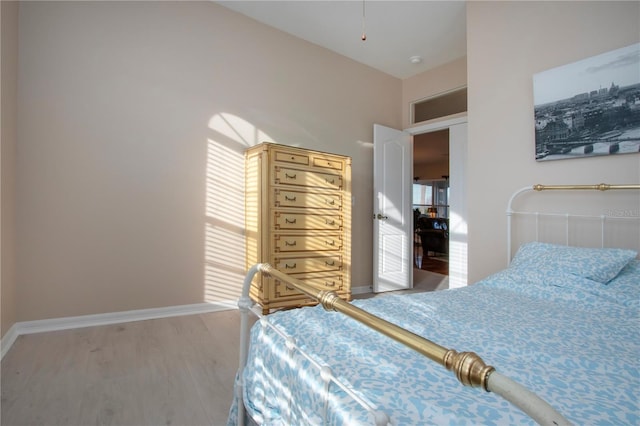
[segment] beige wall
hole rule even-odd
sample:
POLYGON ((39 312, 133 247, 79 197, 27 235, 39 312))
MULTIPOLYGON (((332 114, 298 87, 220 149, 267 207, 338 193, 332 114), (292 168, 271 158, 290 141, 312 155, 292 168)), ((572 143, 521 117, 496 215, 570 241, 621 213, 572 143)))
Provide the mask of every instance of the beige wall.
POLYGON ((371 285, 372 125, 378 123, 397 128, 401 126, 401 81, 321 48, 275 30, 209 2, 23 2, 20 7, 20 51, 18 187, 18 317, 19 321, 236 299, 244 273, 243 230, 243 149, 265 140, 353 156, 353 286, 371 285))
POLYGON ((468 158, 469 254, 469 278, 472 283, 506 265, 506 218, 504 213, 509 196, 517 189, 535 183, 628 183, 640 181, 640 155, 634 154, 556 161, 536 162, 534 158, 534 135, 532 78, 533 74, 638 42, 640 38, 640 2, 477 2, 473 1, 467 5, 468 116, 469 132, 468 158))
POLYGON ((467 85, 467 58, 463 57, 441 66, 402 81, 402 118, 403 128, 412 127, 411 118, 411 104, 416 101, 435 96, 454 89, 463 87, 467 85))
POLYGON ((0 204, 1 208, 0 233, 1 238, 0 263, 1 276, 0 281, 1 320, 0 335, 3 336, 16 321, 16 283, 15 260, 15 166, 17 132, 16 128, 18 45, 18 2, 2 1, 0 5, 1 51, 1 107, 0 119, 1 139, 0 153, 1 161, 1 196, 0 204))
MULTIPOLYGON (((3 332, 6 311, 18 321, 234 299, 242 276, 242 150, 264 139, 349 155, 354 158, 353 286, 369 286, 371 281, 372 122, 403 129, 409 126, 409 103, 465 84, 469 75, 469 273, 472 282, 503 267, 505 254, 503 217, 506 200, 513 190, 534 182, 639 181, 640 156, 634 155, 540 163, 533 160, 532 74, 638 41, 639 5, 631 2, 470 2, 468 6, 468 57, 402 82, 207 2, 23 2, 20 7, 20 51, 16 175, 17 238, 17 301, 4 310, 14 285, 7 286, 3 264, 3 332)), ((3 47, 3 156, 5 152, 5 52, 3 47)), ((5 221, 5 162, 3 157, 3 216, 5 221)), ((3 263, 6 252, 3 228, 3 263)))

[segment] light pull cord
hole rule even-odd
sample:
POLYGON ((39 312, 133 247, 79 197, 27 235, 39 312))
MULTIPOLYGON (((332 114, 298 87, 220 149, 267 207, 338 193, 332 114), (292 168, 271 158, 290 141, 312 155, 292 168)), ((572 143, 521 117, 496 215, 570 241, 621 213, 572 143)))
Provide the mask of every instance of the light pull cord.
POLYGON ((366 37, 365 22, 365 0, 363 0, 362 3, 362 32, 361 39, 362 41, 366 41, 367 35, 366 37))

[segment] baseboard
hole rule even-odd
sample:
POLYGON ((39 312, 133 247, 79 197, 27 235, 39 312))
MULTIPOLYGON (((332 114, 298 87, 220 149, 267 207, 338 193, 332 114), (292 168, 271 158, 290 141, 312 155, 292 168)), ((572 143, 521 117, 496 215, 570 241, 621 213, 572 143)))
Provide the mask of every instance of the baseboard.
POLYGON ((11 347, 19 335, 17 331, 17 324, 13 324, 10 328, 5 334, 0 341, 0 361, 11 347))
POLYGON ((372 291, 372 287, 370 286, 360 286, 358 287, 352 287, 351 290, 351 294, 358 295, 358 294, 362 294, 371 293, 372 291))
POLYGON ((1 359, 8 351, 19 335, 87 327, 163 318, 177 316, 191 315, 237 309, 237 301, 223 301, 215 303, 204 303, 137 310, 80 316, 20 322, 14 324, 0 341, 1 351, 1 359))

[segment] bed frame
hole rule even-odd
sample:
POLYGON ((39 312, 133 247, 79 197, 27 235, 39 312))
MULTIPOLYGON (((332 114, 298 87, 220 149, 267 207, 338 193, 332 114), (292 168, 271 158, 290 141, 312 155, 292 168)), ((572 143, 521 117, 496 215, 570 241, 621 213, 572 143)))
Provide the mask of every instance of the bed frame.
MULTIPOLYGON (((238 303, 241 314, 241 327, 240 358, 236 390, 236 396, 238 401, 238 425, 244 425, 245 417, 245 409, 243 399, 243 373, 247 360, 250 322, 248 316, 250 312, 259 317, 261 326, 271 328, 284 338, 289 352, 297 351, 318 368, 325 383, 325 394, 328 394, 329 385, 333 383, 349 395, 371 415, 376 425, 388 425, 390 420, 387 414, 378 411, 335 377, 328 366, 320 365, 297 346, 295 340, 280 331, 266 320, 249 297, 249 291, 253 277, 258 272, 278 279, 319 302, 327 310, 340 312, 391 338, 416 351, 453 372, 459 381, 465 386, 476 387, 499 395, 516 406, 538 423, 542 425, 567 425, 571 423, 545 401, 516 382, 501 374, 493 367, 488 365, 474 352, 460 352, 442 346, 373 315, 339 298, 335 292, 323 290, 278 271, 268 264, 256 264, 250 268, 244 280, 242 295, 238 303)), ((600 223, 601 233, 601 246, 605 246, 605 225, 610 216, 604 215, 576 215, 522 211, 515 211, 512 206, 517 197, 529 191, 556 191, 595 190, 599 191, 640 189, 639 184, 621 185, 599 184, 595 185, 536 185, 523 188, 515 192, 509 200, 507 211, 508 240, 507 261, 511 262, 512 252, 512 218, 516 215, 534 215, 536 240, 539 235, 539 224, 542 217, 562 217, 565 222, 565 240, 567 245, 571 241, 569 221, 573 218, 597 219, 600 223)), ((639 213, 621 217, 638 220, 639 213)))
MULTIPOLYGON (((634 212, 626 211, 626 215, 621 211, 616 215, 602 213, 598 214, 575 214, 552 212, 528 211, 518 211, 513 209, 516 199, 522 195, 532 191, 538 192, 547 191, 559 192, 568 191, 597 191, 601 192, 615 190, 640 190, 640 184, 630 184, 614 185, 602 183, 594 185, 544 185, 538 184, 522 188, 512 194, 508 202, 507 213, 507 265, 512 261, 514 236, 513 231, 513 218, 518 215, 532 217, 534 221, 535 233, 533 240, 540 241, 541 237, 541 223, 544 218, 555 219, 561 222, 560 226, 562 237, 559 242, 569 246, 577 236, 571 234, 571 220, 591 221, 596 223, 599 229, 600 239, 599 243, 600 247, 606 247, 606 233, 607 225, 613 221, 639 221, 640 209, 634 212)), ((639 249, 640 247, 635 246, 629 248, 639 249)))

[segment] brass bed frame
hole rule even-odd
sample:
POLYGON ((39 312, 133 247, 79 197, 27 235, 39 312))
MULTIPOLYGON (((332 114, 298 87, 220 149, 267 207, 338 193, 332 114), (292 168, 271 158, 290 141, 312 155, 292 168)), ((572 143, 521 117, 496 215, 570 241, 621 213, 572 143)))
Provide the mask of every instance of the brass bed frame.
MULTIPOLYGON (((244 281, 242 296, 238 303, 241 314, 241 331, 240 363, 236 393, 238 400, 238 424, 243 426, 245 418, 245 407, 242 399, 244 386, 242 374, 247 361, 248 347, 249 311, 262 318, 261 314, 252 309, 254 304, 249 296, 249 290, 254 274, 259 273, 276 278, 317 301, 327 310, 340 312, 420 353, 453 373, 464 386, 476 387, 498 394, 519 408, 541 425, 567 425, 571 423, 549 404, 521 385, 499 373, 494 367, 487 365, 475 352, 460 352, 442 346, 365 311, 343 300, 334 292, 321 289, 280 272, 268 264, 256 264, 250 268, 244 281)), ((536 185, 523 188, 515 192, 509 200, 507 212, 508 221, 509 261, 511 257, 511 217, 518 212, 513 211, 512 206, 514 199, 519 195, 528 191, 567 190, 597 190, 601 191, 614 190, 640 189, 640 184, 618 185, 598 184, 596 185, 536 185)), ((362 405, 373 414, 376 425, 386 425, 389 421, 388 415, 376 411, 358 398, 355 394, 348 392, 362 405)), ((331 374, 330 370, 323 370, 323 377, 336 383, 347 391, 331 374)), ((295 345, 295 342, 287 341, 287 345, 295 345)))

